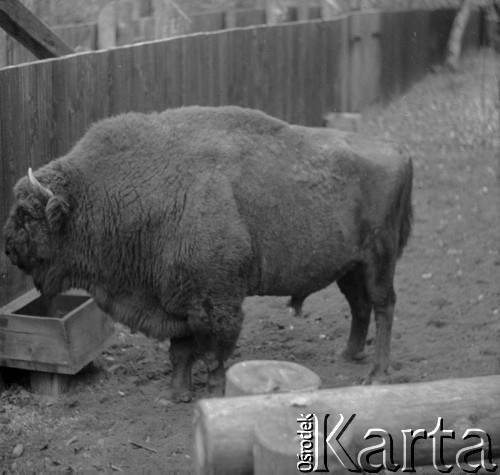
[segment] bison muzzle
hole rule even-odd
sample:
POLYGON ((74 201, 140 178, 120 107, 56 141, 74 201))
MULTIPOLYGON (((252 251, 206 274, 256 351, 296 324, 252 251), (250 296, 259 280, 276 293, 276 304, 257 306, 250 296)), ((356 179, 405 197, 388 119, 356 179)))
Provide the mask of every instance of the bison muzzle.
POLYGON ((371 377, 379 378, 388 371, 391 331, 395 301, 393 282, 396 262, 406 244, 411 228, 412 163, 407 153, 393 142, 336 130, 293 126, 257 111, 233 107, 188 107, 149 114, 131 113, 103 120, 92 127, 70 152, 19 180, 14 189, 15 200, 5 226, 6 253, 13 263, 32 276, 38 290, 50 297, 74 287, 86 289, 102 309, 115 319, 154 338, 171 340, 170 353, 173 370, 168 396, 171 400, 190 401, 192 362, 201 357, 208 365, 208 388, 221 389, 224 383, 224 364, 233 351, 243 323, 242 302, 247 295, 291 296, 291 305, 299 312, 304 298, 336 281, 351 307, 352 321, 345 357, 356 360, 362 358, 372 310, 376 320, 376 346, 371 377))

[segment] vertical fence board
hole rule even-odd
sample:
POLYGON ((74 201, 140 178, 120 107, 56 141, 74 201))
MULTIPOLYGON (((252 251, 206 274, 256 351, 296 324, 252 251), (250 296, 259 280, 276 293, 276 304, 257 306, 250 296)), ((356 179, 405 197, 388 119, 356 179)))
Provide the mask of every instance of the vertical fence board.
POLYGON ((323 49, 324 53, 325 74, 324 81, 325 101, 322 113, 323 116, 326 112, 340 112, 345 110, 344 102, 347 95, 345 91, 347 87, 347 76, 343 71, 348 68, 348 64, 344 64, 347 57, 346 48, 347 48, 346 29, 345 27, 346 23, 344 19, 340 19, 326 22, 322 22, 323 28, 324 45, 323 49))
POLYGON ((293 42, 293 35, 296 34, 295 29, 284 27, 281 32, 283 63, 285 70, 283 73, 282 82, 283 94, 286 99, 284 104, 283 119, 294 124, 294 108, 295 102, 293 99, 294 96, 293 91, 293 78, 296 73, 295 68, 293 42))
POLYGON ((222 98, 224 93, 224 88, 222 84, 222 74, 226 74, 226 71, 222 69, 220 65, 224 58, 224 56, 219 47, 219 35, 215 34, 211 34, 206 36, 206 55, 208 59, 208 77, 204 79, 207 83, 207 92, 209 105, 217 106, 221 105, 222 98))
POLYGON ((433 65, 442 63, 445 59, 447 42, 452 26, 455 14, 455 10, 449 10, 442 9, 438 10, 429 11, 429 36, 428 40, 429 44, 430 64, 433 65))
POLYGON ((182 43, 183 49, 182 60, 183 82, 183 105, 206 105, 208 94, 204 84, 210 78, 207 78, 208 66, 208 58, 205 52, 205 34, 197 34, 197 35, 186 37, 182 43))
POLYGON ((247 105, 251 107, 255 96, 253 89, 253 72, 250 67, 252 54, 252 29, 240 29, 233 32, 228 38, 227 51, 229 63, 228 68, 228 100, 230 104, 235 105, 243 106, 247 105), (247 58, 247 61, 241 61, 241 58, 247 58))
POLYGON ((213 104, 210 101, 210 84, 212 81, 209 52, 210 52, 208 38, 209 34, 203 33, 197 37, 196 54, 195 53, 196 60, 197 72, 196 72, 198 84, 198 97, 197 104, 203 106, 208 106, 213 104))
POLYGON ((154 78, 153 97, 154 105, 156 110, 162 110, 169 107, 179 107, 182 103, 182 51, 179 39, 168 39, 170 40, 154 43, 153 56, 155 76, 154 78))
POLYGON ((298 45, 297 30, 294 28, 286 28, 284 40, 286 44, 288 69, 288 72, 285 78, 288 97, 292 99, 288 103, 286 120, 292 123, 299 123, 300 113, 298 101, 298 78, 300 74, 299 53, 297 46, 298 45))
POLYGON ((428 69, 428 54, 429 48, 427 43, 429 35, 428 28, 428 12, 420 10, 414 12, 413 19, 413 33, 412 41, 414 41, 415 45, 413 52, 413 75, 412 82, 417 81, 424 77, 428 69))
POLYGON ((268 78, 267 86, 269 89, 269 104, 268 113, 279 118, 283 118, 284 112, 284 99, 281 75, 283 70, 281 52, 281 48, 279 42, 283 26, 279 25, 269 30, 269 43, 267 47, 269 52, 269 61, 268 66, 270 69, 270 74, 268 78))
POLYGON ((304 122, 305 98, 307 87, 308 78, 306 74, 309 54, 307 40, 301 34, 300 27, 303 24, 299 24, 299 29, 296 29, 296 40, 294 46, 296 50, 296 67, 295 72, 296 76, 295 81, 295 93, 294 100, 296 103, 296 112, 295 123, 299 124, 303 124, 304 122))
POLYGON ((383 101, 388 101, 393 97, 401 93, 401 88, 403 69, 403 52, 399 45, 401 44, 404 31, 401 25, 403 14, 399 12, 394 12, 388 13, 384 12, 382 15, 381 26, 381 46, 383 53, 381 63, 381 78, 380 82, 383 101))
MULTIPOLYGON (((43 61, 34 64, 33 67, 27 68, 31 73, 25 89, 29 90, 27 98, 26 118, 29 120, 29 129, 30 133, 26 135, 27 144, 26 157, 27 165, 35 169, 45 164, 49 161, 55 158, 55 152, 53 148, 53 140, 54 132, 52 119, 53 115, 52 94, 52 62, 43 61)), ((24 174, 28 171, 26 167, 24 174)))
POLYGON ((184 80, 183 71, 183 41, 180 37, 170 40, 170 41, 166 50, 166 63, 167 67, 165 76, 168 94, 163 108, 173 108, 183 105, 183 84, 184 80))
POLYGON ((241 9, 231 9, 226 12, 226 27, 231 28, 252 26, 264 24, 266 23, 266 13, 264 9, 245 10, 241 9))
POLYGON ((130 111, 132 102, 132 76, 131 72, 132 68, 132 47, 125 47, 110 50, 110 71, 111 75, 110 90, 110 113, 114 115, 130 111))
POLYGON ((54 137, 54 151, 59 154, 64 154, 71 148, 74 131, 74 122, 77 112, 74 108, 72 94, 75 94, 74 88, 76 85, 76 78, 72 76, 77 74, 74 65, 74 57, 72 61, 62 62, 58 61, 53 63, 52 89, 53 93, 53 117, 54 129, 58 132, 54 137))
POLYGON ((83 67, 87 67, 90 75, 91 92, 93 105, 93 121, 106 117, 110 115, 110 90, 112 78, 111 78, 109 65, 111 53, 110 51, 99 51, 99 52, 87 55, 86 54, 87 59, 83 67))
POLYGON ((256 58, 254 58, 253 69, 254 69, 253 74, 255 85, 254 89, 256 93, 256 97, 254 99, 255 108, 266 111, 268 106, 270 84, 271 68, 269 41, 269 28, 258 27, 254 30, 255 34, 253 39, 256 58))
MULTIPOLYGON (((16 181, 27 172, 27 151, 23 128, 30 122, 25 119, 26 103, 26 80, 27 74, 25 69, 9 68, 4 70, 0 82, 0 91, 1 95, 0 106, 0 124, 2 128, 0 143, 2 147, 1 156, 3 163, 3 176, 2 185, 3 191, 2 218, 6 218, 10 206, 12 202, 12 189, 16 181)), ((9 261, 5 259, 5 270, 1 270, 6 274, 0 281, 0 301, 5 302, 7 298, 11 299, 19 295, 26 290, 29 284, 25 275, 11 265, 9 261)), ((3 232, 0 238, 2 250, 4 247, 3 232)))
POLYGON ((310 62, 310 83, 308 89, 308 98, 307 102, 308 108, 308 112, 306 124, 314 126, 321 126, 323 121, 323 116, 325 112, 325 104, 328 99, 322 92, 318 95, 318 91, 325 91, 327 83, 325 73, 327 66, 325 62, 323 40, 323 30, 320 23, 315 23, 307 22, 307 28, 311 51, 310 62))
POLYGON ((476 10, 477 11, 472 11, 466 28, 463 40, 463 45, 462 50, 467 51, 473 48, 482 43, 483 39, 482 37, 481 16, 480 12, 476 10))
POLYGON ((153 98, 155 95, 154 90, 157 86, 155 79, 157 75, 155 68, 154 44, 146 44, 139 47, 133 48, 131 52, 133 57, 132 64, 132 92, 131 109, 135 111, 146 112, 150 112, 156 109, 153 98))
POLYGON ((357 81, 351 81, 350 98, 349 110, 355 112, 361 111, 363 107, 367 106, 375 102, 379 99, 380 70, 380 42, 379 38, 380 30, 380 13, 368 13, 366 14, 355 14, 350 17, 350 33, 349 37, 350 45, 350 73, 357 81))
POLYGON ((197 32, 212 31, 221 30, 225 28, 224 12, 213 12, 211 13, 195 14, 190 17, 191 21, 190 30, 192 33, 197 32))

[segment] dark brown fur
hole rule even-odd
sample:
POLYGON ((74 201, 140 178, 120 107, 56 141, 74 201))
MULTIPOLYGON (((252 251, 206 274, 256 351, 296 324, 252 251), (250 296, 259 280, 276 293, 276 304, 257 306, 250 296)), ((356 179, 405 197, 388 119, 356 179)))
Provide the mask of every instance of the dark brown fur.
POLYGON ((297 310, 307 296, 336 281, 349 302, 353 317, 346 356, 356 359, 362 357, 371 311, 376 312, 377 336, 374 376, 387 371, 395 294, 393 284, 395 265, 410 235, 412 170, 410 158, 393 143, 334 130, 292 126, 256 111, 232 107, 214 108, 189 107, 156 114, 128 114, 105 120, 90 129, 70 152, 35 172, 42 187, 33 186, 25 176, 15 187, 15 203, 5 226, 6 250, 12 262, 31 274, 38 289, 51 297, 74 286, 86 289, 110 316, 154 338, 171 338, 171 357, 174 368, 170 397, 188 401, 192 362, 202 356, 209 367, 209 384, 220 387, 223 381, 223 364, 233 350, 242 325, 241 303, 247 295, 290 295, 297 310))

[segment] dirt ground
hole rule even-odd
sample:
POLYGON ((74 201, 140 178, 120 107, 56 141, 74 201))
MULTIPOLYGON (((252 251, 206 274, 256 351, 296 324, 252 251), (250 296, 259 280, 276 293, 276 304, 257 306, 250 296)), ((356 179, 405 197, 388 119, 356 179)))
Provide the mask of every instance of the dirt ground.
MULTIPOLYGON (((438 70, 384 110, 373 110, 363 118, 361 129, 372 134, 392 135, 407 144, 413 154, 415 170, 414 189, 415 221, 412 239, 397 268, 396 288, 398 296, 393 334, 391 378, 393 382, 414 382, 500 373, 500 239, 498 173, 499 126, 496 105, 497 93, 494 63, 500 64, 500 58, 487 51, 464 60, 460 73, 452 74, 438 70)), ((168 343, 152 341, 119 326, 114 344, 74 379, 69 392, 55 402, 48 402, 28 390, 26 373, 6 374, 8 387, 0 396, 0 473, 105 472, 180 474, 191 473, 192 403, 154 408, 153 401, 167 383, 171 369, 167 353, 168 343)), ((333 285, 306 300, 303 318, 291 316, 283 298, 250 298, 245 301, 246 320, 238 348, 230 363, 253 359, 291 360, 304 365, 319 374, 325 388, 357 384, 368 370, 368 364, 354 364, 343 361, 340 354, 346 343, 350 320, 347 304, 334 284, 333 285)), ((205 373, 201 365, 196 371, 194 385, 196 400, 205 397, 205 373)), ((371 332, 368 349, 371 355, 373 336, 371 332)))

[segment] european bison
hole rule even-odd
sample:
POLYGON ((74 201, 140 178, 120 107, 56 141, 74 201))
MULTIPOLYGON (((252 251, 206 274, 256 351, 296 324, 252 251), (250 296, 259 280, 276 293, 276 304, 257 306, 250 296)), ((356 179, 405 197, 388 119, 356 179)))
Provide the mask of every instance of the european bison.
POLYGON ((294 126, 254 110, 231 107, 188 107, 150 114, 131 113, 103 120, 92 127, 70 152, 18 181, 14 189, 15 201, 5 226, 6 252, 13 263, 32 276, 36 287, 49 297, 74 287, 86 289, 106 313, 132 328, 159 339, 169 338, 173 372, 168 397, 177 401, 190 401, 191 367, 198 357, 207 362, 209 390, 224 386, 224 363, 233 351, 243 322, 242 303, 247 295, 291 296, 291 304, 297 311, 306 297, 336 281, 349 303, 352 314, 351 330, 345 356, 355 360, 362 357, 372 308, 377 324, 375 362, 370 376, 377 377, 387 371, 395 297, 393 282, 396 262, 409 238, 411 223, 412 162, 406 153, 391 142, 335 130, 294 126))

